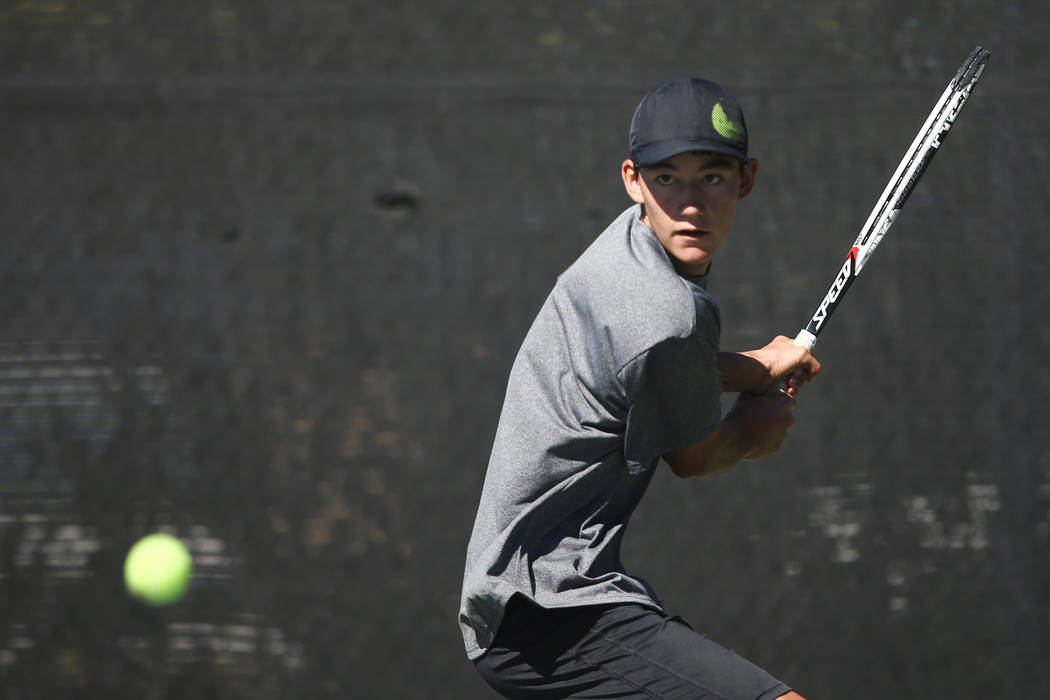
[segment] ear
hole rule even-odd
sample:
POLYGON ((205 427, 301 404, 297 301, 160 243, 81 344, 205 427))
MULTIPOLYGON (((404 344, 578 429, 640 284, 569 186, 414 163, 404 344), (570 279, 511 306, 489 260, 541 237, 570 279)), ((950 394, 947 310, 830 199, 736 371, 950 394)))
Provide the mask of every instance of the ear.
POLYGON ((758 168, 758 161, 755 159, 750 159, 743 169, 741 175, 738 199, 744 199, 750 194, 754 187, 758 168))
POLYGON ((636 169, 631 159, 625 159, 621 165, 621 174, 624 186, 628 196, 633 201, 639 204, 644 204, 640 171, 636 169))

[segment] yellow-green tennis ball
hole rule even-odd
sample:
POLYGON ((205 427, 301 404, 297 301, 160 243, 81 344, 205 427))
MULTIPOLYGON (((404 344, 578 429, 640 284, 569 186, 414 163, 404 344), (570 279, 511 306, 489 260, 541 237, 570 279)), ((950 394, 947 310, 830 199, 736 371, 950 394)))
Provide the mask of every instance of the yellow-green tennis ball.
POLYGON ((161 606, 174 603, 185 594, 192 571, 192 560, 186 547, 175 537, 161 532, 143 537, 129 551, 125 561, 124 573, 127 589, 134 596, 150 605, 161 606))

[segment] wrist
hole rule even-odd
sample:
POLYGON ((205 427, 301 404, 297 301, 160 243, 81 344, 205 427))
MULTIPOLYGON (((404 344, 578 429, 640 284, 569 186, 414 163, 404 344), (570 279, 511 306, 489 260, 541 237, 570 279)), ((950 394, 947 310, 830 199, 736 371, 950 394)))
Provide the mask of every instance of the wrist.
POLYGON ((753 446, 744 422, 741 418, 738 408, 739 404, 735 404, 725 416, 720 427, 725 443, 723 448, 725 453, 738 461, 746 459, 753 446))
POLYGON ((717 443, 708 455, 707 466, 703 475, 705 477, 718 475, 728 471, 746 457, 750 449, 743 427, 731 411, 722 422, 716 434, 718 438, 717 443))

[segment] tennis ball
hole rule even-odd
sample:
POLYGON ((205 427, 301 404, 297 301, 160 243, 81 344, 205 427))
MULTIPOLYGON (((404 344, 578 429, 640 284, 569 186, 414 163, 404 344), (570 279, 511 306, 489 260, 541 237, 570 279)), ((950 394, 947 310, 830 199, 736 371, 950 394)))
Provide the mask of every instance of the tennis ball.
POLYGON ((186 547, 175 537, 161 532, 145 536, 132 546, 125 560, 124 573, 126 587, 132 595, 150 605, 161 606, 172 604, 181 598, 187 589, 192 569, 192 560, 186 547))

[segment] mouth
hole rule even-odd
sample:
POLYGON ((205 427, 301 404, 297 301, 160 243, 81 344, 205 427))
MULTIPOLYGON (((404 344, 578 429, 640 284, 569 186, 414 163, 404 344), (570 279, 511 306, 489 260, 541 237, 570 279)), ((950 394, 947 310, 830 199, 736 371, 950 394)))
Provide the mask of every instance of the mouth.
POLYGON ((683 229, 676 232, 676 235, 689 239, 698 240, 710 234, 709 232, 701 229, 683 229))

